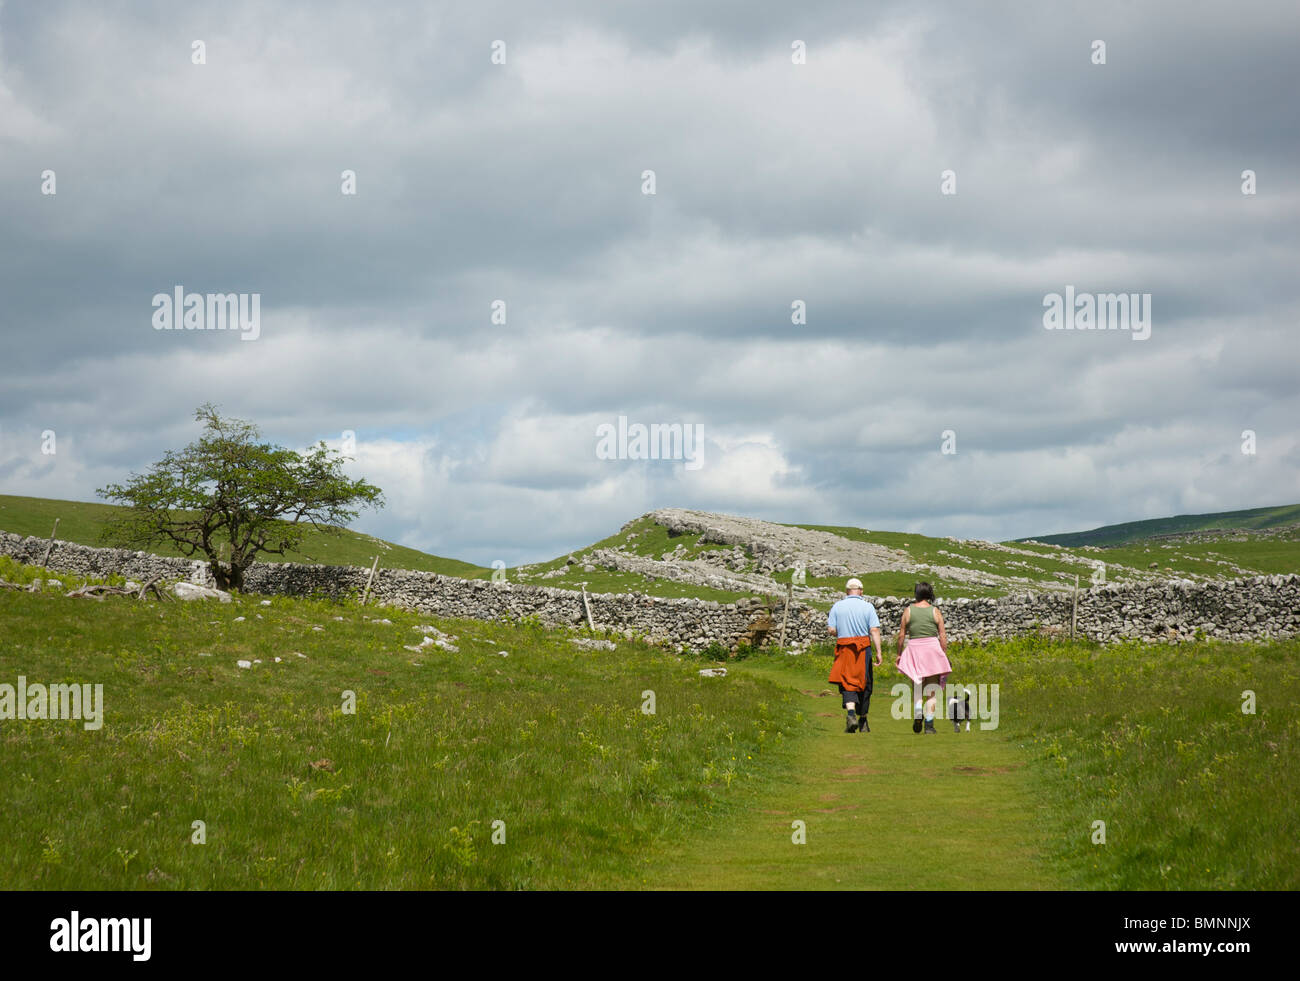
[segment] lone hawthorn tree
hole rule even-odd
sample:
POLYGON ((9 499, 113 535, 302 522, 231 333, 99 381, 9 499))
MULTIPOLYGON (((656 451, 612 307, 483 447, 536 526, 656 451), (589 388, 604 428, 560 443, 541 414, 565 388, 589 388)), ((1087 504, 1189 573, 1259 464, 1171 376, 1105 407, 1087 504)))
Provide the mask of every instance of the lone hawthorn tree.
POLYGON ((323 441, 303 454, 260 441, 260 431, 250 422, 222 418, 210 402, 196 410, 195 419, 205 424, 204 435, 179 452, 169 451, 144 474, 132 474, 127 485, 111 484, 96 493, 130 508, 106 529, 105 538, 118 546, 145 549, 164 541, 174 543, 185 556, 204 555, 216 584, 222 589, 242 589, 244 574, 261 552, 281 555, 298 548, 308 525, 322 532, 336 534, 366 506, 383 507, 382 490, 362 480, 351 481, 341 473, 345 458, 329 450, 323 441))

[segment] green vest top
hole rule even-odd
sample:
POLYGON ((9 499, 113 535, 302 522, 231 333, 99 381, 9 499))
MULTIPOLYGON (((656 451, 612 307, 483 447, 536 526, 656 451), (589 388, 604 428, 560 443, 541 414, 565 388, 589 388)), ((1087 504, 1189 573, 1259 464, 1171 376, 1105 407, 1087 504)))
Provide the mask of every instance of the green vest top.
POLYGON ((933 605, 922 607, 911 604, 907 632, 908 638, 938 637, 938 627, 935 618, 933 605))

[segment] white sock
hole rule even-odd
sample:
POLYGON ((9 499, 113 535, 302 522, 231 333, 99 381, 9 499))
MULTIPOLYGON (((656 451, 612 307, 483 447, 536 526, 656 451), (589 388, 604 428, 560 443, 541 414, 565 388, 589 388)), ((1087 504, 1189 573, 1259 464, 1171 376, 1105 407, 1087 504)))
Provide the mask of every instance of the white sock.
POLYGON ((855 710, 856 703, 852 702, 846 703, 846 710, 850 712, 855 710))

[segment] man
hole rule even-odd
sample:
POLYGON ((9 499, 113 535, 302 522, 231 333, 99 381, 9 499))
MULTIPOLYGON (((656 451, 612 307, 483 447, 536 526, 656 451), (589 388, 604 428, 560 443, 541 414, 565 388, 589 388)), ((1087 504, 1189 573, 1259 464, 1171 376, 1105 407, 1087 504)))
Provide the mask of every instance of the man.
POLYGON ((872 664, 868 656, 873 650, 875 667, 882 664, 880 621, 874 606, 863 597, 863 585, 857 578, 850 578, 846 585, 846 597, 833 605, 828 616, 828 634, 836 638, 835 659, 828 679, 839 686, 846 715, 846 732, 870 731, 867 718, 873 683, 872 664))

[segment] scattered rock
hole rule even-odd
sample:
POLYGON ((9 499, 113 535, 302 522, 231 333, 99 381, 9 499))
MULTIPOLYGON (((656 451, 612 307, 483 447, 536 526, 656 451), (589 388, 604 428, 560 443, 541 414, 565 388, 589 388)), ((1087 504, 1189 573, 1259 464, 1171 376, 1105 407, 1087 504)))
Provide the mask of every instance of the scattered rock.
POLYGON ((218 599, 221 603, 228 603, 232 601, 231 593, 214 588, 183 581, 178 581, 172 585, 172 593, 180 600, 218 599))
POLYGON ((569 642, 577 647, 589 650, 607 650, 612 651, 616 649, 615 643, 611 641, 602 639, 577 637, 575 638, 570 638, 569 642))

